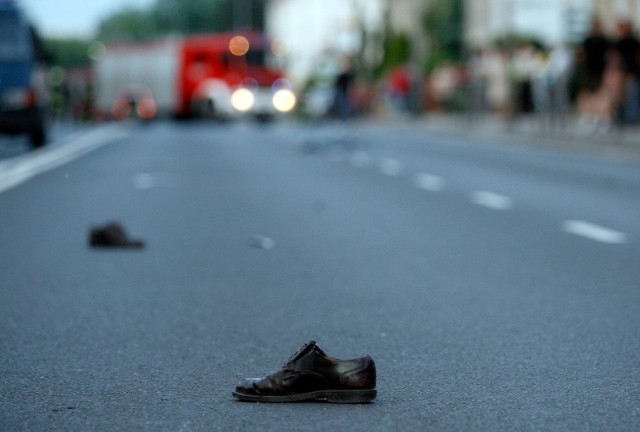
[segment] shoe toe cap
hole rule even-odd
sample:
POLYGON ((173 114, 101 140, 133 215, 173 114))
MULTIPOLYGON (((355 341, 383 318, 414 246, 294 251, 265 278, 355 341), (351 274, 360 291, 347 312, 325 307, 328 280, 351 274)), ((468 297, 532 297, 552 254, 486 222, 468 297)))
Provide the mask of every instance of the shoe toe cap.
POLYGON ((240 393, 251 394, 257 394, 257 390, 256 385, 260 380, 260 378, 243 378, 236 386, 236 392, 240 393))

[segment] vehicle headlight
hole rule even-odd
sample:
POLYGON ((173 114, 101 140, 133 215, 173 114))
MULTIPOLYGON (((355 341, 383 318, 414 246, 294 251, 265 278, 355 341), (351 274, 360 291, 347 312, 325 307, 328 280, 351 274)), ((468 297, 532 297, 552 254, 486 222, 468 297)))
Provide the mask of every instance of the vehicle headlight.
POLYGON ((287 89, 280 89, 274 93, 272 100, 273 105, 278 111, 283 112, 290 112, 295 106, 297 102, 296 96, 291 90, 287 89))
POLYGON ((246 112, 252 109, 255 103, 255 96, 253 92, 249 89, 245 88, 239 88, 232 93, 231 98, 231 103, 233 107, 237 110, 242 112, 246 112))
POLYGON ((137 112, 139 116, 145 119, 150 119, 154 117, 157 113, 157 106, 155 102, 152 98, 145 98, 140 100, 136 108, 137 112))
POLYGON ((127 100, 122 98, 118 98, 113 102, 111 112, 114 118, 119 119, 123 119, 127 117, 131 114, 131 102, 127 100))

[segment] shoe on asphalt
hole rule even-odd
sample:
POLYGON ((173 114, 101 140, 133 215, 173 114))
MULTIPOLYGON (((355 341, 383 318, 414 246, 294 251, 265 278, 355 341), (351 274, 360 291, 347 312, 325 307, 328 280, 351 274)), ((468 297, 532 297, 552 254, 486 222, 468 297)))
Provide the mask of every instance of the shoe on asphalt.
POLYGON ((280 370, 262 378, 246 378, 240 381, 232 395, 241 401, 264 402, 293 402, 315 400, 322 400, 334 403, 367 403, 373 401, 377 396, 376 383, 376 370, 374 360, 369 356, 348 360, 338 360, 327 355, 317 346, 315 341, 311 341, 303 345, 295 354, 293 354, 280 370))
POLYGON ((92 247, 113 247, 136 248, 140 248, 144 247, 144 242, 136 239, 130 239, 126 231, 122 225, 116 222, 111 222, 102 226, 94 227, 90 230, 90 237, 89 242, 92 247))

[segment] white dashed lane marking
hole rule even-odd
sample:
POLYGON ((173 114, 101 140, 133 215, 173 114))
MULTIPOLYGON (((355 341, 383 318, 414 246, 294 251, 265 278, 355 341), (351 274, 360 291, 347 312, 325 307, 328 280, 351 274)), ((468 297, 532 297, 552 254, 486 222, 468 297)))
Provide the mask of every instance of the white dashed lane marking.
POLYGON ((444 179, 438 176, 430 174, 424 173, 419 173, 414 177, 415 184, 418 188, 432 192, 440 192, 444 190, 446 186, 446 183, 444 179))
POLYGON ((107 126, 86 132, 81 132, 65 138, 66 143, 59 145, 50 144, 49 146, 15 158, 0 162, 0 193, 15 187, 42 173, 54 169, 70 162, 103 146, 126 136, 127 132, 123 129, 116 126, 112 127, 107 126))
POLYGON ((385 175, 390 176, 398 176, 402 173, 404 169, 404 165, 399 161, 395 159, 385 158, 380 160, 379 167, 380 172, 385 175))
MULTIPOLYGON (((563 223, 562 228, 564 232, 599 242, 611 244, 623 244, 629 241, 628 235, 622 232, 614 230, 584 221, 578 220, 568 220, 563 223)), ((473 204, 493 210, 504 211, 513 210, 515 201, 510 197, 486 190, 476 190, 471 193, 470 200, 473 204)), ((413 175, 414 185, 420 189, 432 192, 442 192, 447 186, 447 180, 439 176, 423 172, 413 175)), ((376 165, 380 173, 393 177, 401 175, 405 170, 403 163, 395 159, 389 158, 381 158, 376 165)), ((348 159, 351 165, 358 168, 367 168, 374 164, 374 160, 370 153, 363 151, 359 151, 352 154, 348 159)), ((342 162, 346 159, 343 155, 332 154, 329 158, 335 162, 342 162)))
POLYGON ((139 173, 134 176, 132 181, 135 188, 140 189, 150 189, 156 186, 157 184, 156 180, 152 174, 146 173, 139 173))
POLYGON ((628 240, 628 236, 624 233, 584 221, 576 220, 568 220, 563 223, 563 230, 568 233, 586 238, 598 242, 610 244, 625 244, 628 240))
POLYGON ((499 210, 503 211, 513 209, 513 200, 509 197, 495 193, 487 191, 474 191, 471 195, 471 201, 477 205, 495 210, 499 210))

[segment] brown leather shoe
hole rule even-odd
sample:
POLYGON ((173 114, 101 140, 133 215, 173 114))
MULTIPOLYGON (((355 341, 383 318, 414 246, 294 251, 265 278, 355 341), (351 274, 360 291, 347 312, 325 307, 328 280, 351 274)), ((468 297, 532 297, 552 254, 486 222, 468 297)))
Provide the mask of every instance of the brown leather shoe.
POLYGON ((240 381, 232 395, 242 401, 265 402, 293 402, 311 400, 323 400, 334 403, 367 403, 373 401, 377 396, 376 383, 376 370, 374 361, 370 356, 349 360, 338 360, 327 355, 317 346, 315 341, 310 341, 302 346, 285 364, 282 369, 263 378, 247 378, 240 381))

